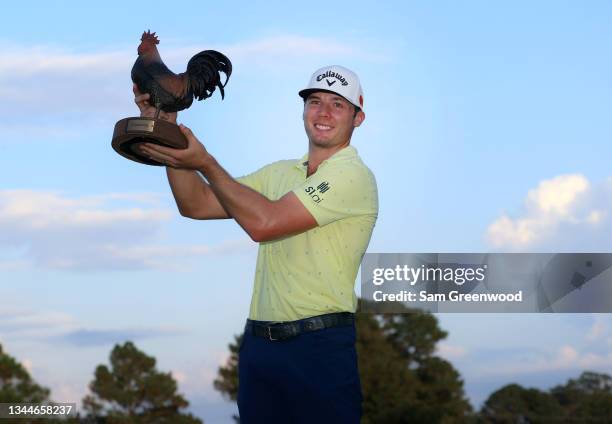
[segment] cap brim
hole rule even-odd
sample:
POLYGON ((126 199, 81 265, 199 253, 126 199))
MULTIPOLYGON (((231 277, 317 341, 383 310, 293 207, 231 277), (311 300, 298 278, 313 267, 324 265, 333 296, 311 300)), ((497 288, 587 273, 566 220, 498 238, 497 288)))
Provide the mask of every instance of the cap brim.
POLYGON ((324 92, 332 94, 335 94, 341 97, 351 104, 360 109, 361 109, 361 106, 355 104, 347 98, 336 92, 331 90, 317 88, 313 88, 309 89, 304 89, 298 92, 299 96, 306 100, 310 94, 317 92, 324 92))

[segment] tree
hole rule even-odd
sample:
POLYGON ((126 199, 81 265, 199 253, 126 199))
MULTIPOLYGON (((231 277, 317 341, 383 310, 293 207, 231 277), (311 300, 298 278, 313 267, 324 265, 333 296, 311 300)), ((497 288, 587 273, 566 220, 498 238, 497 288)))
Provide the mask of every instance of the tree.
POLYGON ((363 423, 463 423, 472 421, 472 409, 464 394, 463 383, 459 374, 449 362, 434 355, 437 343, 446 337, 447 333, 440 329, 436 317, 430 314, 404 308, 404 314, 377 314, 357 313, 357 347, 364 400, 363 405, 363 423))
POLYGON ((95 371, 95 377, 89 386, 92 393, 83 399, 83 406, 90 419, 106 418, 104 422, 111 423, 151 423, 202 424, 201 420, 181 411, 188 407, 188 402, 184 397, 177 393, 177 385, 170 373, 162 373, 155 369, 156 360, 137 349, 132 342, 127 342, 123 345, 116 345, 112 351, 110 357, 111 369, 104 365, 99 365, 95 371))
MULTIPOLYGON (((234 343, 229 343, 230 356, 227 361, 225 366, 221 366, 218 371, 218 376, 213 382, 215 389, 222 393, 223 396, 236 402, 238 393, 238 365, 239 349, 244 335, 236 335, 234 338, 234 343)), ((233 415, 232 417, 235 423, 240 423, 240 419, 238 415, 233 415)))
POLYGON ((557 386, 550 390, 552 394, 563 408, 568 419, 577 422, 612 422, 612 378, 608 375, 587 371, 582 373, 578 379, 571 379, 564 385, 557 386))
POLYGON ((48 403, 50 391, 46 388, 38 385, 33 380, 26 369, 18 362, 14 358, 3 352, 2 346, 0 344, 0 403, 48 403))
MULTIPOLYGON (((436 343, 447 335, 439 328, 435 317, 430 314, 406 310, 405 314, 378 314, 356 313, 357 338, 356 343, 363 397, 363 413, 362 424, 411 423, 445 424, 470 422, 472 409, 464 394, 462 379, 450 363, 434 355, 436 343)), ((215 388, 234 401, 238 392, 238 353, 241 336, 236 336, 235 343, 229 345, 231 355, 225 366, 219 368, 218 377, 215 381, 215 388)))
POLYGON ((229 343, 230 356, 225 365, 220 367, 218 371, 218 376, 213 383, 216 390, 222 393, 223 396, 232 400, 237 400, 238 388, 238 358, 239 348, 242 342, 243 335, 236 335, 234 338, 234 343, 229 343))
POLYGON ((516 384, 511 384, 505 386, 491 394, 485 403, 481 411, 481 418, 485 423, 498 424, 528 424, 548 423, 552 420, 557 420, 557 422, 564 422, 565 413, 562 408, 556 400, 551 394, 535 389, 528 389, 516 384))
POLYGON ((500 424, 506 424, 527 423, 532 424, 556 422, 571 423, 612 423, 612 379, 609 375, 586 371, 577 379, 570 379, 566 384, 557 386, 546 392, 535 389, 527 389, 515 384, 507 385, 491 394, 480 411, 480 420, 485 423, 500 424))

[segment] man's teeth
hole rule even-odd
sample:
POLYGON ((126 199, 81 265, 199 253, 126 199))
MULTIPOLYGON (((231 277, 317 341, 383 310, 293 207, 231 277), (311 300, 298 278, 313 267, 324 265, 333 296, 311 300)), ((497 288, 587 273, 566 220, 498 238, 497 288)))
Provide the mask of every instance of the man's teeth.
POLYGON ((319 124, 315 124, 315 126, 317 129, 324 130, 330 130, 331 128, 330 126, 319 124))

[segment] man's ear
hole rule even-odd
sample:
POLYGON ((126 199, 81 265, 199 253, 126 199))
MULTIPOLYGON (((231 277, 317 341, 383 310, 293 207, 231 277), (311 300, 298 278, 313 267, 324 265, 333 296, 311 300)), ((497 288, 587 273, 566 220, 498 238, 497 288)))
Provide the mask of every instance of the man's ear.
POLYGON ((359 111, 356 115, 353 120, 353 126, 356 127, 360 126, 365 119, 365 114, 363 111, 359 111))

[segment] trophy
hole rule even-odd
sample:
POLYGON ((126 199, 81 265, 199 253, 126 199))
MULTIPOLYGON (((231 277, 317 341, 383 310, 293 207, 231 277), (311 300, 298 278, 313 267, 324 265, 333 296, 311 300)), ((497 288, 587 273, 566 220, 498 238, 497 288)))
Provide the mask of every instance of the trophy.
POLYGON ((224 99, 224 88, 232 72, 231 62, 225 55, 213 50, 202 51, 191 58, 184 73, 175 74, 164 64, 156 47, 159 41, 155 34, 148 31, 143 33, 138 50, 138 57, 131 71, 131 77, 141 93, 150 93, 149 102, 156 107, 155 117, 129 117, 118 121, 115 126, 112 141, 112 147, 116 152, 130 160, 150 165, 162 166, 163 164, 142 155, 136 147, 140 143, 151 143, 173 148, 183 149, 187 147, 187 141, 177 125, 159 118, 160 111, 169 112, 177 112, 190 107, 194 97, 198 100, 203 100, 211 96, 217 87, 224 99), (226 75, 225 82, 221 82, 221 71, 226 75))

